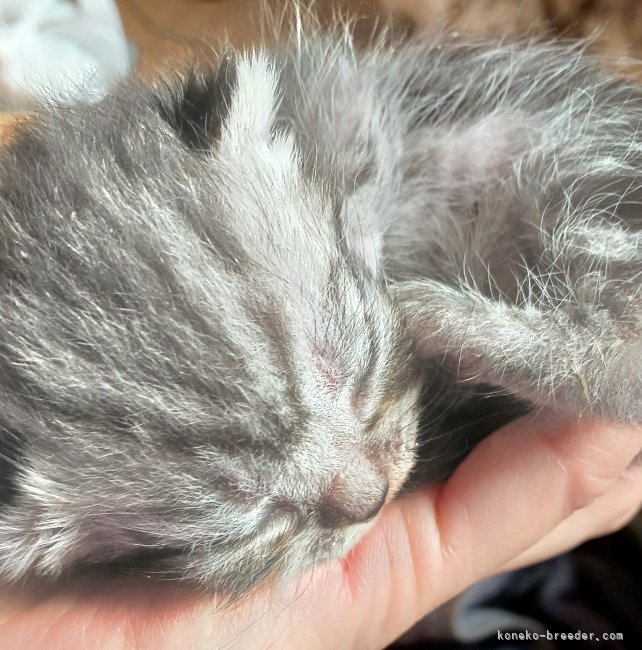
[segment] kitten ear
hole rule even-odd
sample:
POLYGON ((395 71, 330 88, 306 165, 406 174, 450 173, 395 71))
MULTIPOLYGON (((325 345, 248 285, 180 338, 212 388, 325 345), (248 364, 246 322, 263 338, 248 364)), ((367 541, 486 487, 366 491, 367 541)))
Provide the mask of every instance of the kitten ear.
POLYGON ((229 113, 233 94, 236 86, 236 64, 233 58, 227 54, 222 56, 218 67, 203 73, 191 68, 175 87, 168 87, 169 93, 159 94, 156 98, 158 112, 164 121, 168 123, 188 148, 199 151, 210 149, 220 138, 224 123, 229 113))
POLYGON ((230 111, 221 135, 221 146, 230 150, 237 150, 247 144, 271 140, 275 117, 279 99, 278 92, 279 76, 273 64, 263 52, 238 57, 236 70, 237 74, 237 84, 231 102, 230 111))
POLYGON ((158 92, 155 98, 156 109, 161 117, 179 136, 186 146, 195 150, 208 150, 215 144, 226 149, 236 150, 251 142, 270 140, 278 101, 278 75, 272 62, 262 53, 234 57, 228 54, 223 56, 218 67, 205 74, 192 69, 174 86, 166 85, 167 92, 158 92))

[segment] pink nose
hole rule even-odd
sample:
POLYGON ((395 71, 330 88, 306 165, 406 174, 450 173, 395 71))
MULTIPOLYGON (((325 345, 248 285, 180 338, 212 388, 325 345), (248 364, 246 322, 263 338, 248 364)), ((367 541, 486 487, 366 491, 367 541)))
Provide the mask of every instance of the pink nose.
POLYGON ((337 528, 365 522, 373 518, 380 510, 386 500, 389 487, 387 478, 365 456, 357 456, 332 480, 329 488, 319 501, 317 508, 319 521, 322 526, 328 528, 337 528))

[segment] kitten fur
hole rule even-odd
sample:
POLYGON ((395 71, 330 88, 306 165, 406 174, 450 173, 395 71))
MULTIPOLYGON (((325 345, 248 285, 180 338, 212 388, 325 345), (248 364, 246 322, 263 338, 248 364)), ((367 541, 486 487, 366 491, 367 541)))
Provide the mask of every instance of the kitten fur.
POLYGON ((144 566, 150 572, 238 595, 266 578, 286 575, 345 553, 370 525, 382 505, 401 489, 415 463, 420 392, 423 385, 427 444, 447 434, 449 404, 492 390, 508 393, 520 409, 539 405, 626 422, 642 422, 642 210, 642 91, 601 71, 575 46, 530 43, 378 42, 358 52, 347 30, 335 36, 295 32, 289 45, 243 53, 230 50, 211 70, 192 71, 153 86, 129 82, 95 105, 40 109, 0 153, 0 490, 0 577, 57 576, 78 567, 111 562, 144 566))

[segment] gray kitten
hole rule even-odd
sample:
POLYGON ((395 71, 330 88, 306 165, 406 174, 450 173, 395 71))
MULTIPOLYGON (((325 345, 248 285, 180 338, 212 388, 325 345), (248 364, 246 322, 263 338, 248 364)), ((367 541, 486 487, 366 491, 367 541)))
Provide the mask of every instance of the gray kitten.
POLYGON ((9 581, 36 574, 54 576, 80 566, 117 562, 238 595, 267 577, 281 576, 344 554, 367 529, 382 505, 400 491, 415 463, 420 391, 424 387, 427 440, 448 434, 456 404, 474 425, 476 397, 494 389, 509 394, 517 411, 539 404, 626 422, 642 421, 642 133, 642 90, 599 71, 576 47, 531 44, 379 43, 361 54, 347 36, 294 38, 291 47, 245 54, 229 52, 211 72, 192 72, 155 87, 128 84, 97 104, 66 109, 42 108, 0 153, 0 436, 3 503, 0 507, 0 576, 9 581))

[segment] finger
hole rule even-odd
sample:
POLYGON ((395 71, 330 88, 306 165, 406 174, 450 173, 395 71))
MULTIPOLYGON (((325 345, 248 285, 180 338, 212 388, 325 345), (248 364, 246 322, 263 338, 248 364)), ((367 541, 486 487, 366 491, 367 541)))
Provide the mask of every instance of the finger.
MULTIPOLYGON (((528 417, 505 428, 480 445, 445 486, 430 488, 409 496, 386 508, 376 528, 342 563, 321 568, 299 582, 299 589, 279 600, 271 597, 271 603, 280 602, 280 610, 289 624, 293 618, 303 624, 288 628, 289 647, 324 648, 340 637, 345 647, 380 647, 400 635, 421 616, 477 580, 497 571, 506 561, 530 547, 574 511, 610 488, 642 445, 642 431, 588 422, 571 424, 528 417)), ((280 632, 280 647, 285 647, 286 630, 280 632)), ((273 625, 269 634, 275 634, 278 626, 273 625)))
POLYGON ((576 510, 586 506, 609 489, 619 478, 642 448, 642 429, 585 421, 566 423, 530 418, 515 422, 490 436, 463 464, 444 487, 438 506, 443 558, 434 558, 440 564, 453 559, 449 573, 455 590, 473 575, 480 578, 531 546, 576 510))
POLYGON ((502 566, 500 572, 514 570, 540 562, 565 552, 590 539, 612 533, 627 525, 640 511, 642 504, 642 466, 632 465, 605 494, 599 497, 591 504, 574 512, 537 543, 502 566))
POLYGON ((533 546, 576 510, 587 505, 609 489, 618 479, 642 447, 642 430, 587 421, 568 423, 531 417, 511 423, 482 442, 442 488, 432 488, 404 498, 386 512, 379 527, 348 557, 348 580, 355 598, 366 602, 363 633, 367 641, 389 632, 390 641, 423 615, 474 582, 496 572, 510 560, 533 546), (380 599, 378 589, 384 590, 387 598, 380 599), (383 621, 384 630, 372 622, 383 621), (378 585, 374 594, 370 585, 378 585))

